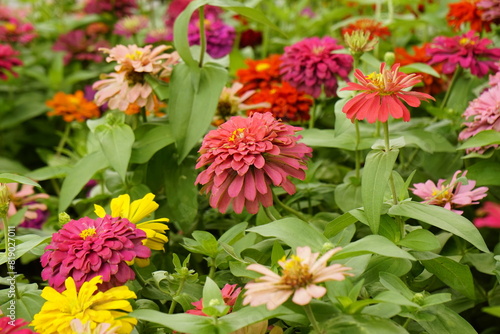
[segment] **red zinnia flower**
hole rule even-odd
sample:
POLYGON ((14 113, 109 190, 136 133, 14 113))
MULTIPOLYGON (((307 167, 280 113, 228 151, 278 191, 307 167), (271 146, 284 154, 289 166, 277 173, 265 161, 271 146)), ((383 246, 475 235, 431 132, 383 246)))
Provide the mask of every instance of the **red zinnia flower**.
POLYGON ((493 228, 500 228, 500 204, 492 202, 485 202, 482 208, 476 211, 479 217, 474 218, 473 223, 478 228, 486 227, 493 228))
POLYGON ((281 59, 281 55, 271 55, 270 57, 260 60, 247 59, 245 62, 248 67, 247 69, 239 69, 236 74, 238 78, 238 81, 244 85, 239 92, 241 94, 249 90, 270 88, 273 83, 281 83, 281 78, 280 71, 281 59))
POLYGON ((141 243, 146 237, 146 233, 128 220, 123 218, 115 218, 108 215, 102 218, 93 219, 86 217, 76 220, 72 220, 65 224, 58 232, 53 234, 51 243, 45 248, 46 252, 41 257, 42 269, 42 278, 48 281, 50 286, 60 292, 65 289, 64 284, 66 278, 71 277, 75 280, 76 285, 79 289, 83 283, 90 281, 93 277, 102 276, 103 282, 98 288, 102 291, 125 284, 127 281, 135 279, 135 272, 128 266, 127 261, 133 261, 136 257, 144 259, 150 256, 151 250, 141 243))
POLYGON ((314 36, 313 38, 307 38, 295 44, 285 47, 280 70, 283 80, 289 83, 298 90, 306 93, 316 98, 320 97, 323 87, 326 97, 336 96, 336 91, 338 87, 337 80, 337 76, 348 81, 348 75, 352 69, 353 57, 347 54, 334 53, 335 50, 343 49, 343 46, 339 45, 335 39, 328 37, 319 38, 314 36))
POLYGON ((446 17, 449 26, 452 27, 455 31, 459 31, 462 26, 466 23, 470 23, 470 29, 477 31, 481 31, 484 29, 487 31, 491 31, 490 22, 482 19, 482 11, 477 7, 478 0, 463 0, 456 3, 448 4, 449 8, 449 11, 446 17))
MULTIPOLYGON (((229 314, 231 312, 234 305, 241 291, 241 288, 237 288, 236 284, 232 285, 226 284, 221 290, 222 297, 225 305, 230 306, 229 314)), ((203 307, 203 298, 198 301, 190 303, 196 308, 192 309, 186 311, 186 313, 191 314, 203 316, 208 316, 202 311, 203 307)))
POLYGON ((248 110, 246 114, 250 115, 256 112, 262 113, 271 112, 275 118, 280 119, 286 122, 298 122, 307 120, 310 118, 309 111, 313 104, 313 100, 305 94, 298 91, 289 84, 284 81, 281 85, 273 84, 271 88, 258 91, 250 97, 247 101, 248 104, 261 104, 266 102, 270 104, 270 107, 262 107, 248 110))
POLYGON ((28 327, 29 323, 23 319, 19 318, 13 320, 8 316, 0 317, 0 333, 5 334, 37 334, 28 327))
POLYGON ((402 100, 413 107, 417 107, 421 104, 420 100, 435 99, 428 94, 417 92, 407 91, 403 90, 413 86, 421 81, 421 76, 414 74, 407 74, 398 71, 401 64, 394 64, 390 70, 385 67, 386 63, 382 63, 380 67, 380 73, 372 73, 366 76, 357 68, 354 75, 359 81, 359 83, 349 82, 347 87, 342 88, 341 91, 347 90, 356 91, 364 91, 354 97, 345 104, 342 110, 352 122, 355 119, 361 120, 366 119, 370 124, 376 121, 387 122, 390 113, 396 119, 401 118, 405 121, 410 121, 410 114, 408 108, 400 101, 402 100))
POLYGON ((353 31, 359 30, 370 33, 370 39, 376 36, 382 39, 385 39, 391 35, 390 30, 381 23, 374 20, 368 19, 360 19, 350 24, 342 29, 342 35, 346 34, 344 33, 352 34, 353 31))
POLYGON ((296 142, 301 138, 294 133, 302 128, 285 124, 275 119, 271 113, 254 113, 251 117, 245 118, 239 116, 233 117, 217 129, 211 131, 205 136, 200 151, 201 155, 196 166, 198 168, 208 165, 207 169, 201 172, 196 179, 196 184, 203 184, 201 192, 210 193, 210 205, 224 214, 231 203, 235 213, 241 213, 245 207, 248 212, 254 214, 259 211, 259 203, 266 207, 273 206, 273 201, 271 184, 281 187, 289 194, 295 193, 297 187, 287 178, 291 176, 302 180, 305 179, 306 159, 311 156, 312 149, 304 144, 296 142))
POLYGON ((21 60, 14 57, 19 55, 19 52, 16 51, 9 45, 0 44, 0 79, 4 80, 8 80, 8 75, 4 72, 9 72, 17 78, 18 74, 12 70, 12 67, 19 66, 23 64, 21 60))

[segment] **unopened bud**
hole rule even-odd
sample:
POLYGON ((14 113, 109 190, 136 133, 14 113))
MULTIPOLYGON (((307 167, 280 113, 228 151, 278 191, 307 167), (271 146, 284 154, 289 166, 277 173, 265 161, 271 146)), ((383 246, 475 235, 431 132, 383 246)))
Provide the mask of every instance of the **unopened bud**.
POLYGON ((335 246, 335 245, 329 242, 327 242, 323 244, 322 248, 321 253, 324 253, 336 247, 335 246))
POLYGON ((392 66, 395 62, 395 54, 392 52, 386 52, 384 56, 384 60, 388 67, 392 66))
POLYGON ((212 306, 210 307, 221 305, 221 303, 219 299, 214 299, 216 298, 212 299, 209 302, 209 306, 212 306))
POLYGON ((0 218, 5 218, 7 215, 8 210, 10 201, 10 192, 6 184, 4 183, 0 183, 0 218))
POLYGON ((373 50, 375 46, 378 42, 378 37, 375 36, 371 37, 369 32, 360 30, 356 30, 351 33, 344 33, 344 39, 352 54, 357 54, 367 52, 373 50))
POLYGON ((67 223, 71 220, 71 218, 66 212, 62 212, 58 214, 59 224, 61 227, 67 223))

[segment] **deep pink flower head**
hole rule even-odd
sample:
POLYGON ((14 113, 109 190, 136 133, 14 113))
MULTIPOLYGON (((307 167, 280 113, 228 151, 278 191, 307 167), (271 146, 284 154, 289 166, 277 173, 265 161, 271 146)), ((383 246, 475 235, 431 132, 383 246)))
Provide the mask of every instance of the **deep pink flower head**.
POLYGON ((135 278, 135 272, 128 266, 127 261, 131 261, 137 258, 145 259, 150 256, 151 250, 142 244, 142 240, 146 239, 146 234, 127 219, 121 218, 114 218, 107 215, 102 218, 93 219, 86 217, 76 220, 72 220, 65 224, 58 232, 53 234, 51 243, 45 248, 45 252, 41 257, 42 269, 42 278, 48 281, 49 285, 60 292, 65 289, 64 284, 66 278, 72 276, 78 289, 83 283, 97 276, 102 276, 103 282, 99 287, 102 292, 114 287, 119 286, 135 278))
POLYGON ((489 76, 489 79, 488 84, 492 87, 497 85, 500 84, 500 61, 497 65, 499 69, 495 74, 489 76))
POLYGON ((121 18, 114 26, 114 33, 121 36, 127 37, 131 37, 147 27, 149 22, 148 18, 144 16, 138 15, 130 16, 121 18))
POLYGON ((280 68, 280 72, 284 81, 288 82, 299 91, 306 93, 316 98, 320 97, 323 88, 327 97, 336 96, 336 92, 338 87, 337 80, 337 76, 347 81, 349 73, 352 69, 353 59, 351 55, 345 54, 333 53, 333 51, 344 48, 341 45, 337 44, 337 40, 330 37, 324 37, 321 39, 317 37, 307 38, 290 46, 284 48, 284 53, 281 58, 282 62, 280 68))
POLYGON ((481 19, 485 21, 492 21, 498 24, 500 19, 500 1, 498 0, 479 0, 481 1, 477 2, 477 7, 482 10, 481 11, 481 19))
POLYGON ((364 75, 359 69, 355 70, 354 76, 358 79, 359 83, 348 82, 348 86, 341 89, 341 91, 363 91, 347 102, 342 109, 346 116, 354 122, 354 119, 362 120, 366 118, 369 123, 373 123, 376 121, 387 122, 389 114, 397 119, 401 118, 405 121, 410 121, 410 114, 408 108, 402 103, 404 102, 413 107, 419 107, 421 100, 434 99, 433 97, 425 93, 409 91, 405 89, 413 86, 421 81, 421 75, 411 74, 406 74, 399 71, 400 63, 394 64, 391 69, 386 68, 386 64, 382 62, 379 73, 374 72, 368 75, 364 75))
MULTIPOLYGON (((176 19, 185 9, 193 0, 172 0, 169 4, 166 13, 166 19, 165 24, 167 28, 173 28, 176 19)), ((204 8, 205 13, 205 17, 214 17, 218 18, 220 14, 224 11, 219 7, 207 5, 204 8)), ((190 20, 198 19, 198 11, 195 11, 192 16, 190 20)))
MULTIPOLYGON (((234 27, 227 25, 221 20, 213 16, 205 18, 205 30, 207 47, 206 50, 209 55, 214 58, 220 58, 230 53, 232 49, 236 36, 236 32, 234 27)), ((190 45, 199 45, 200 41, 199 21, 198 19, 192 20, 188 27, 188 38, 190 45)))
MULTIPOLYGON (((241 291, 241 288, 237 288, 236 284, 232 285, 228 284, 225 284, 221 291, 223 300, 226 305, 231 307, 229 312, 231 312, 234 305, 241 291)), ((186 313, 191 314, 203 316, 208 316, 202 312, 203 306, 203 298, 198 301, 190 303, 196 308, 192 309, 186 311, 186 313)))
POLYGON ((13 320, 8 316, 0 316, 0 334, 35 334, 37 333, 27 327, 29 323, 23 319, 19 318, 13 320))
MULTIPOLYGON (((463 114, 463 117, 468 121, 463 123, 466 127, 459 134, 458 139, 463 141, 474 136, 480 132, 487 130, 491 130, 500 131, 500 85, 496 85, 485 91, 477 98, 470 102, 468 107, 463 114)), ((482 147, 468 148, 466 153, 475 152, 482 154, 490 147, 499 147, 495 144, 482 147)))
POLYGON ((474 225, 478 228, 486 227, 495 228, 500 228, 500 204, 491 202, 485 202, 483 206, 476 212, 481 216, 474 219, 473 221, 474 225))
POLYGON ((0 44, 0 80, 8 80, 8 76, 5 72, 9 72, 17 78, 18 74, 12 70, 12 67, 22 65, 23 63, 20 59, 16 58, 19 54, 19 52, 14 50, 10 45, 6 44, 0 44))
POLYGON ((119 18, 129 15, 131 15, 134 10, 138 8, 137 0, 85 0, 84 12, 90 14, 94 14, 109 13, 119 18))
MULTIPOLYGON (((461 172, 460 170, 455 172, 450 182, 446 182, 446 179, 439 179, 437 184, 430 180, 429 180, 424 183, 413 184, 414 188, 411 189, 414 194, 424 199, 424 203, 434 205, 441 206, 458 214, 462 214, 464 212, 454 208, 458 208, 479 203, 479 200, 487 196, 486 192, 488 191, 488 187, 481 187, 474 189, 477 181, 471 180, 467 180, 467 185, 463 184, 461 180, 457 180, 458 176, 461 172)), ((467 170, 461 176, 462 179, 467 175, 467 170)))
POLYGON ((84 30, 74 30, 59 36, 52 49, 58 51, 63 51, 65 54, 63 59, 65 64, 69 64, 73 60, 75 61, 102 62, 104 56, 97 50, 100 48, 105 48, 109 46, 109 43, 101 38, 97 35, 90 35, 84 30))
POLYGON ((28 23, 22 23, 19 19, 11 17, 6 21, 0 23, 0 42, 14 43, 18 43, 25 44, 31 41, 37 36, 34 32, 34 28, 32 24, 28 23))
POLYGON ((454 72, 457 66, 464 68, 468 68, 472 74, 481 77, 485 76, 490 69, 494 72, 500 70, 497 63, 500 58, 500 48, 488 48, 488 45, 492 44, 491 40, 487 38, 481 38, 472 30, 464 34, 452 37, 439 36, 434 39, 427 49, 427 53, 431 56, 430 65, 439 63, 443 63, 442 72, 445 74, 450 74, 454 72))
POLYGON ((256 214, 259 209, 259 203, 266 207, 273 206, 271 184, 281 187, 289 194, 295 193, 296 187, 288 178, 289 176, 303 180, 305 177, 306 161, 311 155, 312 149, 302 143, 296 143, 301 138, 294 133, 302 128, 285 124, 275 119, 272 113, 255 113, 247 118, 236 116, 231 118, 217 129, 209 132, 205 137, 200 150, 201 155, 196 166, 198 168, 208 165, 207 169, 201 172, 196 179, 196 184, 203 184, 201 191, 205 193, 210 193, 210 205, 224 214, 231 203, 235 213, 241 213, 245 207, 249 213, 256 214))

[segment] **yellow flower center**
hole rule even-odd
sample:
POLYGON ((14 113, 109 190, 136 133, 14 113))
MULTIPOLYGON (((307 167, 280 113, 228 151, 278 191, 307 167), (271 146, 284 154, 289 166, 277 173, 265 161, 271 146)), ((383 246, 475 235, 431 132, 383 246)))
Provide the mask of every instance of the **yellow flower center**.
POLYGON ((127 58, 133 60, 138 60, 142 57, 143 53, 142 51, 138 50, 135 51, 135 52, 131 54, 127 54, 126 57, 127 58))
POLYGON ((314 55, 318 55, 324 51, 325 47, 323 46, 315 46, 312 51, 312 52, 314 55))
POLYGON ((261 72, 266 70, 270 68, 271 67, 270 64, 264 63, 261 63, 257 64, 255 68, 257 72, 261 72))
POLYGON ((465 38, 460 39, 459 44, 463 46, 470 44, 470 45, 474 45, 475 43, 475 42, 470 40, 470 39, 463 37, 465 38))
POLYGON ((441 202, 449 202, 449 201, 453 195, 449 190, 449 188, 450 187, 442 185, 440 189, 435 188, 432 192, 433 199, 434 199, 441 202))
POLYGON ((385 85, 383 77, 383 74, 374 72, 364 77, 367 79, 374 85, 379 89, 383 90, 385 89, 385 85))
POLYGON ((238 128, 238 129, 233 131, 231 136, 228 139, 228 141, 234 141, 238 138, 241 139, 245 136, 244 135, 243 131, 244 133, 245 128, 238 128))
POLYGON ((81 237, 84 239, 85 239, 90 236, 92 236, 96 234, 96 229, 94 228, 89 228, 84 230, 78 235, 81 237))
POLYGON ((16 30, 16 25, 12 23, 8 22, 7 22, 2 25, 9 31, 11 31, 11 32, 16 30))
POLYGON ((309 265, 302 263, 303 260, 299 257, 293 254, 291 258, 284 264, 284 268, 282 274, 281 280, 280 282, 295 289, 306 286, 311 283, 313 275, 309 271, 309 265))

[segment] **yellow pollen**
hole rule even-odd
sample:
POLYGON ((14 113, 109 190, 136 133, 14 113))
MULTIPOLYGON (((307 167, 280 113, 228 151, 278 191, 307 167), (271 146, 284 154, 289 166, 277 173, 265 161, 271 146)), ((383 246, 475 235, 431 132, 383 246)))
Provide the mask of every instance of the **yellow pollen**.
POLYGON ((432 196, 434 200, 445 202, 449 201, 453 194, 449 192, 449 188, 450 187, 442 185, 440 189, 435 188, 432 192, 432 196))
POLYGON ((459 44, 463 46, 468 44, 473 45, 475 44, 475 42, 470 40, 470 39, 463 37, 465 38, 460 39, 459 44))
POLYGON ((233 131, 231 136, 228 139, 228 141, 235 141, 235 140, 237 137, 241 139, 244 137, 244 133, 245 128, 238 128, 238 129, 233 131))
MULTIPOLYGON (((311 283, 313 276, 310 272, 308 264, 302 263, 303 259, 295 255, 291 255, 291 259, 285 262, 283 272, 282 271, 281 283, 289 286, 294 289, 306 286, 311 283)), ((284 262, 284 259, 281 260, 284 262)))
POLYGON ((270 64, 264 63, 261 63, 257 64, 255 68, 257 72, 261 72, 266 70, 270 68, 271 67, 270 64))
POLYGON ((16 29, 16 25, 12 23, 8 22, 7 22, 2 25, 9 31, 15 31, 16 29))
POLYGON ((137 60, 141 58, 143 53, 142 51, 138 50, 137 50, 132 54, 128 54, 127 53, 126 58, 133 60, 137 60))
POLYGON ((84 230, 78 235, 81 237, 84 239, 85 239, 90 236, 92 236, 96 234, 96 229, 94 228, 89 228, 84 230))
POLYGON ((383 90, 384 88, 385 90, 385 85, 383 77, 383 74, 374 72, 364 77, 367 79, 374 85, 379 89, 383 90))

